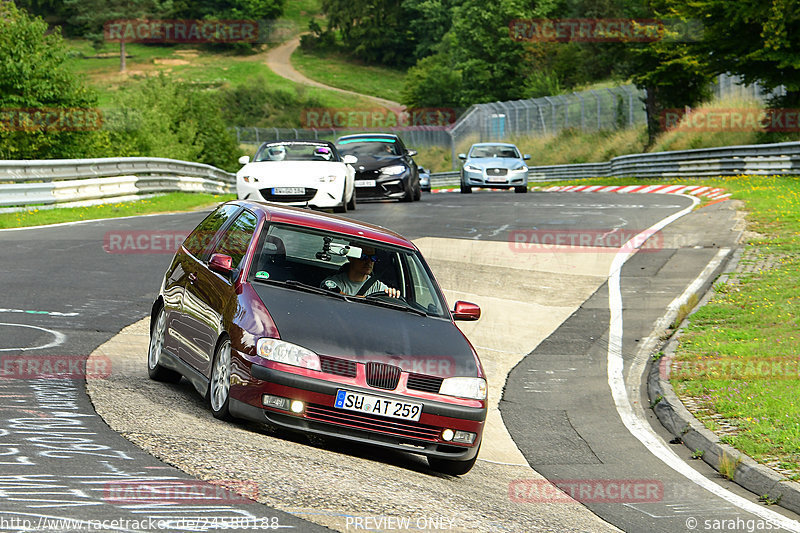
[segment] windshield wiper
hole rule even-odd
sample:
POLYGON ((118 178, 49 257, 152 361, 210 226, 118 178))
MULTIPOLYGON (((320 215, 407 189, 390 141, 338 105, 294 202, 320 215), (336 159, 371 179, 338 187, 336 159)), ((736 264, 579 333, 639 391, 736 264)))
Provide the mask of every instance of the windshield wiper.
POLYGON ((341 299, 346 300, 348 299, 347 295, 320 288, 294 280, 276 281, 278 280, 259 280, 255 278, 259 281, 280 285, 307 292, 335 297, 341 299))
POLYGON ((421 310, 414 308, 407 304, 390 302, 373 298, 366 297, 362 300, 366 303, 369 303, 375 305, 382 306, 388 308, 406 311, 426 317, 429 315, 427 313, 421 310))

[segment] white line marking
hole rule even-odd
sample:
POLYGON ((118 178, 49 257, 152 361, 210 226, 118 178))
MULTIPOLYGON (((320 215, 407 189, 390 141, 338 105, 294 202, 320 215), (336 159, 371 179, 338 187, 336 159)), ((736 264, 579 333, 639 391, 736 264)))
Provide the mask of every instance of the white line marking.
POLYGON ((71 312, 67 313, 63 312, 46 311, 28 310, 16 309, 0 308, 0 313, 19 313, 39 315, 58 316, 69 317, 73 316, 77 316, 80 314, 76 312, 71 312))
MULTIPOLYGON (((617 411, 623 423, 632 435, 638 439, 653 455, 661 460, 668 466, 694 483, 739 508, 790 531, 800 532, 800 523, 750 501, 733 493, 711 481, 684 462, 652 429, 646 421, 637 417, 631 405, 626 389, 623 370, 624 364, 622 354, 623 322, 622 317, 622 299, 620 287, 620 275, 623 264, 634 254, 628 252, 618 252, 610 268, 609 287, 609 304, 610 320, 607 362, 608 380, 617 411)), ((699 200, 694 197, 692 205, 658 222, 626 243, 622 249, 642 246, 644 235, 651 235, 677 219, 692 211, 699 200)))
POLYGON ((24 348, 0 348, 0 352, 11 351, 26 351, 44 349, 54 347, 63 344, 66 339, 65 335, 59 332, 36 326, 20 324, 4 323, 0 323, 0 326, 4 326, 21 327, 35 329, 46 332, 54 336, 54 340, 48 344, 40 346, 24 348))

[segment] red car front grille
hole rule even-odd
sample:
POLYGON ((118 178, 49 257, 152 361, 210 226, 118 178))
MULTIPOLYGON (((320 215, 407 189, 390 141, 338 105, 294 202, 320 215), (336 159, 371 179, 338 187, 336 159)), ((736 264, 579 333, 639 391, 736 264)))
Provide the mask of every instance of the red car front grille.
POLYGON ((393 390, 397 387, 401 373, 401 368, 397 366, 376 362, 369 362, 365 365, 366 373, 366 380, 368 385, 372 387, 389 390, 393 390))
POLYGON ((318 405, 306 405, 306 417, 313 420, 372 432, 376 432, 401 437, 412 438, 417 440, 436 441, 442 429, 434 427, 398 419, 392 419, 366 414, 341 410, 318 405))

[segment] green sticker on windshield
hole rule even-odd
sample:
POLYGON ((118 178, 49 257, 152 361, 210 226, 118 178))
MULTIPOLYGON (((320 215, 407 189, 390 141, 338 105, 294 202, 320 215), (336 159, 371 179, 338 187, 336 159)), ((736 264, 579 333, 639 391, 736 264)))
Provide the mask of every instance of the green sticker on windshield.
POLYGON ((258 279, 268 279, 270 275, 269 274, 267 271, 258 271, 257 273, 256 271, 255 277, 258 279))

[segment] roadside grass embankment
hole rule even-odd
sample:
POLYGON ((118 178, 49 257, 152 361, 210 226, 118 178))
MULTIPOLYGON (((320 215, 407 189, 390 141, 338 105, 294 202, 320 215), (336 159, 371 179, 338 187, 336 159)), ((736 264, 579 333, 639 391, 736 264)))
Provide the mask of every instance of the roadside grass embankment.
POLYGON ((148 214, 178 212, 197 210, 206 207, 210 208, 226 201, 234 199, 235 195, 220 195, 200 193, 188 193, 175 192, 134 201, 110 203, 83 207, 67 207, 51 209, 41 209, 31 206, 25 211, 0 214, 0 229, 18 228, 97 219, 114 218, 148 214))

